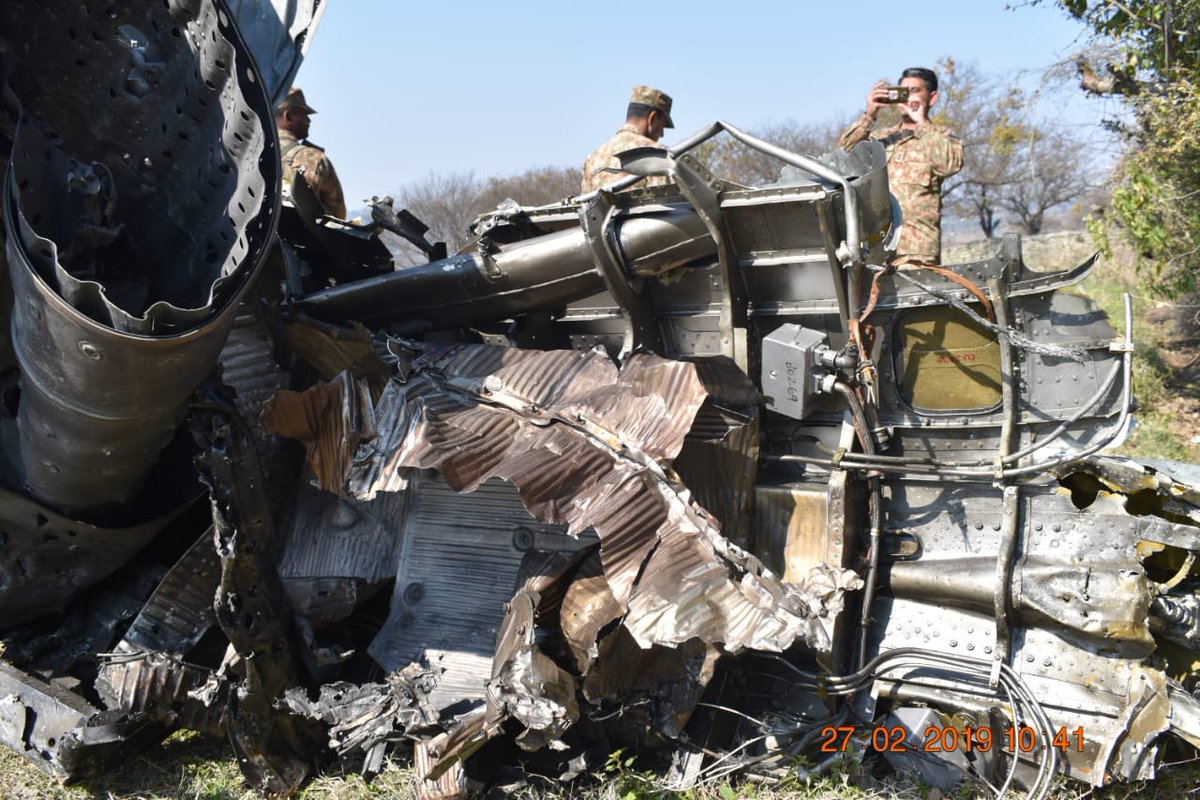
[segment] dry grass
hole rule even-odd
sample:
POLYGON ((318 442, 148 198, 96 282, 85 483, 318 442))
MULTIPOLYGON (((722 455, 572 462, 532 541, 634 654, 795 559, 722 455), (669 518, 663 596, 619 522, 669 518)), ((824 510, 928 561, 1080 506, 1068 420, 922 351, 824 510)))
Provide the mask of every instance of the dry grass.
MULTIPOLYGON (((245 786, 226 742, 183 732, 168 739, 161 748, 134 759, 105 778, 82 785, 65 786, 12 752, 0 748, 0 800, 84 800, 91 797, 107 800, 257 800, 258 795, 245 786)), ((652 773, 625 768, 570 785, 538 784, 490 795, 494 797, 564 800, 651 800, 678 796, 691 800, 733 800, 740 797, 761 800, 936 800, 944 795, 903 775, 877 778, 864 774, 860 764, 848 761, 827 774, 810 780, 797 779, 773 785, 756 782, 724 783, 682 793, 667 792, 657 788, 652 773)), ((377 799, 416 800, 415 777, 407 757, 389 758, 382 773, 369 783, 356 773, 353 765, 332 765, 307 784, 297 796, 303 800, 360 800, 377 799)), ((1096 790, 1061 778, 1050 796, 1051 800, 1173 800, 1200 795, 1200 766, 1191 761, 1166 770, 1153 782, 1119 785, 1096 790)), ((965 799, 988 796, 969 786, 943 797, 965 799)))
POLYGON ((1126 456, 1191 462, 1200 461, 1200 446, 1191 439, 1197 433, 1193 423, 1200 408, 1200 400, 1193 391, 1188 391, 1190 380, 1172 365, 1180 354, 1179 333, 1163 311, 1172 304, 1150 294, 1137 275, 1132 254, 1120 246, 1114 246, 1112 257, 1101 259, 1091 275, 1078 286, 1079 291, 1092 297, 1107 314, 1120 335, 1124 333, 1123 293, 1129 292, 1133 300, 1133 335, 1136 346, 1134 381, 1138 407, 1134 431, 1119 453, 1126 456))
MULTIPOLYGON (((167 739, 162 746, 119 767, 101 779, 78 785, 65 786, 29 761, 6 749, 0 747, 0 797, 4 800, 34 800, 39 797, 60 800, 83 800, 87 798, 124 800, 259 800, 259 795, 247 787, 240 774, 231 748, 226 741, 204 737, 190 732, 180 732, 167 739)), ((369 783, 355 772, 336 765, 324 771, 307 784, 298 796, 307 799, 365 800, 369 798, 416 798, 414 775, 404 759, 389 761, 383 772, 369 783)))

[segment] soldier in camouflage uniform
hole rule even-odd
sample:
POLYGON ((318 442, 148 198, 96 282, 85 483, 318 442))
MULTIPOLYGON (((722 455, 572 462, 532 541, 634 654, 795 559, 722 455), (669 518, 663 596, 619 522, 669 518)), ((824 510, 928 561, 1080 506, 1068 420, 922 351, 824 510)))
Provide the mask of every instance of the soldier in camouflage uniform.
POLYGON ((869 138, 881 141, 886 147, 890 190, 899 204, 904 219, 894 264, 917 263, 937 265, 940 261, 941 186, 944 179, 958 172, 963 166, 963 147, 957 136, 946 128, 928 121, 928 111, 937 99, 937 76, 926 68, 911 68, 904 71, 899 85, 909 88, 909 101, 897 105, 902 119, 897 125, 876 131, 871 130, 880 109, 888 105, 886 87, 881 81, 870 92, 865 113, 841 135, 838 145, 848 151, 857 143, 869 138))
POLYGON ((298 171, 303 173, 307 182, 320 202, 326 214, 341 219, 346 218, 346 209, 342 187, 332 164, 322 148, 307 141, 309 117, 317 112, 306 104, 304 95, 300 89, 293 87, 276 109, 276 122, 280 144, 283 184, 285 197, 289 196, 293 174, 298 171))
MULTIPOLYGON (((627 113, 626 122, 610 139, 591 153, 584 162, 581 192, 585 193, 609 184, 629 174, 619 170, 620 164, 616 154, 639 147, 654 147, 665 150, 658 142, 665 128, 674 128, 670 115, 673 100, 661 91, 647 86, 636 86, 633 90, 627 113), (605 171, 606 166, 614 171, 605 171)), ((640 185, 646 186, 661 185, 672 182, 668 176, 651 176, 643 179, 640 185)))

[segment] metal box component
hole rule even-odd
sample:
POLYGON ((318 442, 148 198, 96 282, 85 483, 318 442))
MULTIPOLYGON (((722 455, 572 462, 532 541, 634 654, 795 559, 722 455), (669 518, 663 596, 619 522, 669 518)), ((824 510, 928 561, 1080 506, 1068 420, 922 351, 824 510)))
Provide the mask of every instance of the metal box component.
POLYGON ((818 394, 817 373, 821 351, 828 349, 825 333, 787 323, 765 337, 762 343, 762 387, 770 409, 797 420, 805 418, 811 409, 812 400, 818 394))

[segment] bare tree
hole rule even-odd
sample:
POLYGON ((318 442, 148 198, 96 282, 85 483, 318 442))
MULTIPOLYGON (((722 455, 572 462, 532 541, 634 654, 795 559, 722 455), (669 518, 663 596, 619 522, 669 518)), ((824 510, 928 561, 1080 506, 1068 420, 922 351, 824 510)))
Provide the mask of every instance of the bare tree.
POLYGON ((427 237, 432 241, 444 241, 451 252, 461 248, 469 239, 467 228, 476 215, 475 207, 485 184, 471 172, 461 173, 456 172, 442 175, 431 173, 420 181, 404 186, 395 196, 395 206, 409 210, 430 228, 427 237))
MULTIPOLYGON (((472 172, 441 175, 432 173, 420 181, 405 186, 395 194, 395 206, 408 210, 429 227, 428 240, 445 242, 449 251, 454 253, 471 242, 469 227, 479 215, 495 208, 503 201, 510 198, 525 206, 535 206, 556 202, 579 191, 582 175, 578 168, 538 167, 513 175, 480 179, 472 172)), ((425 262, 423 254, 407 242, 386 232, 383 237, 400 265, 410 265, 425 262)))
POLYGON ((984 74, 976 65, 948 58, 939 63, 939 102, 934 107, 934 121, 948 126, 964 142, 964 168, 943 183, 943 198, 949 213, 978 223, 985 236, 993 237, 1002 221, 998 214, 1002 189, 1016 178, 1017 149, 1027 132, 1023 120, 1025 101, 1023 93, 1000 78, 984 74))
POLYGON ((1079 139, 1061 130, 1047 129, 1030 130, 1029 139, 1021 149, 1016 169, 1016 178, 1001 189, 1001 204, 1012 214, 1024 234, 1033 235, 1041 232, 1047 211, 1080 200, 1093 184, 1085 160, 1079 156, 1084 144, 1079 139))
POLYGON ((535 206, 555 203, 579 193, 582 180, 581 168, 544 166, 530 169, 514 175, 489 179, 480 194, 477 204, 477 215, 493 209, 506 199, 512 199, 524 206, 535 206))
POLYGON ((948 212, 960 218, 976 221, 985 236, 992 238, 1004 222, 1000 212, 1008 212, 1009 222, 1030 236, 1041 231, 1048 211, 1078 199, 1093 184, 1091 163, 1080 154, 1086 151, 1086 142, 1034 114, 1034 105, 1024 91, 1002 77, 984 74, 975 64, 962 64, 948 58, 938 65, 942 80, 934 120, 952 127, 964 142, 964 169, 943 184, 943 196, 948 212))
MULTIPOLYGON (((731 137, 724 136, 699 150, 697 154, 719 176, 743 185, 754 186, 772 183, 778 180, 783 164, 779 160, 744 145, 731 137)), ((751 130, 753 135, 798 154, 807 155, 820 155, 833 149, 843 125, 833 122, 801 124, 792 119, 751 130)))

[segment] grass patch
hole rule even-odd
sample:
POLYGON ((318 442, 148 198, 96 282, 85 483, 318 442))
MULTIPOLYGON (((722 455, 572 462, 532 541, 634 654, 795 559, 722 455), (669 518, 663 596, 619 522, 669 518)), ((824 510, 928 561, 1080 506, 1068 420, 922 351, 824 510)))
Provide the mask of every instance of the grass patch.
POLYGON ((1133 301, 1133 336, 1136 348, 1133 369, 1136 406, 1134 430, 1124 444, 1113 452, 1121 456, 1188 461, 1191 455, 1182 438, 1188 431, 1178 431, 1175 416, 1166 407, 1171 396, 1167 387, 1170 371, 1163 354, 1164 340, 1161 331, 1146 321, 1150 310, 1156 304, 1138 278, 1132 255, 1117 249, 1110 258, 1101 258, 1090 275, 1078 285, 1077 290, 1093 299, 1109 318, 1118 335, 1123 336, 1125 332, 1124 294, 1129 292, 1133 301))
MULTIPOLYGON (((244 784, 227 742, 184 732, 171 736, 161 748, 133 760, 103 779, 77 786, 65 786, 16 754, 0 748, 1 800, 96 800, 256 800, 259 796, 244 784)), ((669 797, 693 800, 964 800, 989 796, 968 785, 945 795, 905 775, 871 776, 869 766, 847 759, 824 774, 805 778, 798 769, 796 778, 772 783, 736 777, 684 792, 671 792, 660 788, 657 775, 618 755, 595 779, 562 785, 543 782, 489 796, 528 800, 664 800, 669 797)), ((318 774, 295 796, 301 800, 416 800, 415 776, 407 756, 390 756, 382 773, 369 783, 356 772, 356 763, 334 763, 318 774)), ((1161 771, 1158 779, 1096 789, 1059 777, 1048 800, 1168 800, 1195 795, 1200 783, 1200 765, 1194 759, 1161 771)), ((1024 793, 1014 792, 1010 797, 1021 798, 1024 793)))

